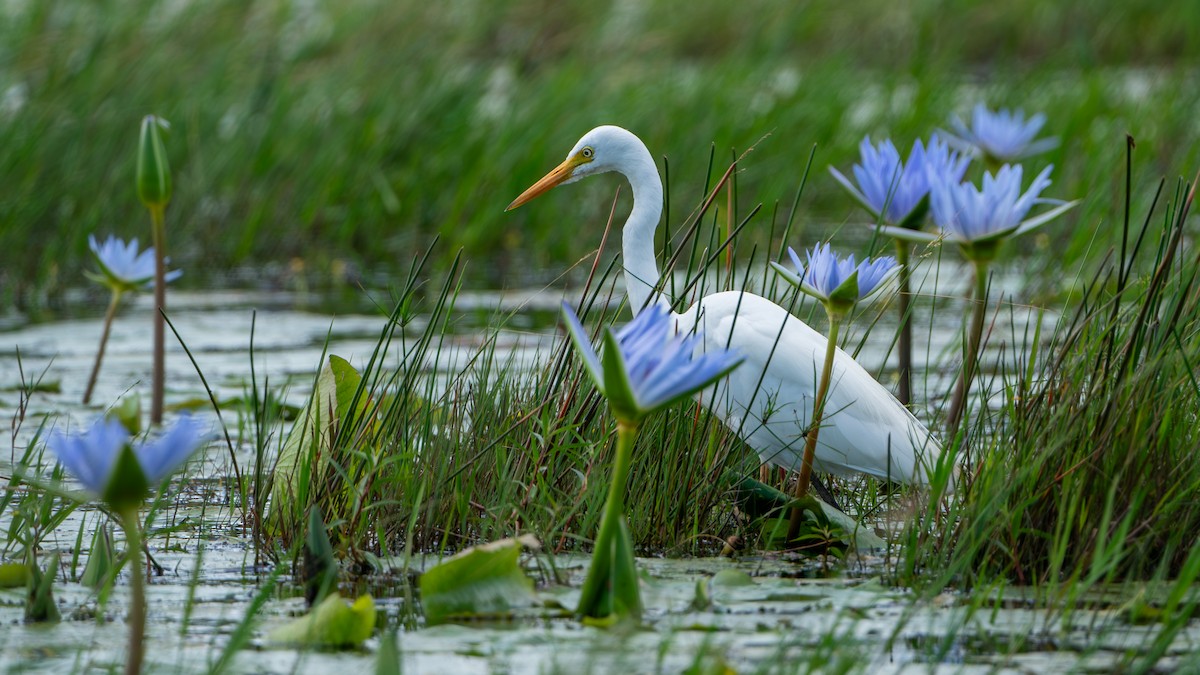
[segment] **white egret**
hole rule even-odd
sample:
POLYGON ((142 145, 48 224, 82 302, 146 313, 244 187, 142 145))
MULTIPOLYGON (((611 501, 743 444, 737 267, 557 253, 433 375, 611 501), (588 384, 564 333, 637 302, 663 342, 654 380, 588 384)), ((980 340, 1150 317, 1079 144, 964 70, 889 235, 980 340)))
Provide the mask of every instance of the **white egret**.
MULTIPOLYGON (((744 291, 725 291, 706 296, 682 313, 673 315, 680 333, 696 330, 704 335, 699 349, 733 348, 745 357, 744 363, 714 387, 699 394, 697 398, 759 454, 761 461, 796 471, 800 467, 819 374, 827 346, 826 338, 770 300, 744 291)), ((850 356, 838 348, 814 462, 814 470, 841 475, 861 473, 888 480, 925 484, 942 449, 925 426, 850 356)), ((660 302, 657 289, 660 277, 652 245, 663 207, 663 187, 657 168, 646 146, 633 133, 616 126, 599 126, 579 139, 562 163, 516 198, 505 210, 512 210, 554 187, 613 170, 625 176, 632 188, 634 205, 621 233, 626 292, 635 314, 651 301, 660 302)))

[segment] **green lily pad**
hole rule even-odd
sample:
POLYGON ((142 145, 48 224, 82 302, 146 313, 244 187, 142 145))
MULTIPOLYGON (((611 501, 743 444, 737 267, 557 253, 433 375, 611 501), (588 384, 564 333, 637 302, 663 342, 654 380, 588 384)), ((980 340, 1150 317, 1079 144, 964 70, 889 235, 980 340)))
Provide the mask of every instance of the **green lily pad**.
POLYGON ((467 549, 426 571, 418 581, 427 625, 433 625, 459 620, 506 618, 512 616, 513 610, 533 605, 536 601, 532 580, 527 577, 517 562, 523 545, 538 546, 536 539, 527 536, 520 538, 509 538, 467 549))
POLYGON ((368 594, 361 595, 353 604, 348 604, 338 593, 331 593, 311 612, 271 632, 267 640, 274 643, 329 648, 350 648, 359 646, 371 636, 376 622, 376 612, 372 596, 368 594))

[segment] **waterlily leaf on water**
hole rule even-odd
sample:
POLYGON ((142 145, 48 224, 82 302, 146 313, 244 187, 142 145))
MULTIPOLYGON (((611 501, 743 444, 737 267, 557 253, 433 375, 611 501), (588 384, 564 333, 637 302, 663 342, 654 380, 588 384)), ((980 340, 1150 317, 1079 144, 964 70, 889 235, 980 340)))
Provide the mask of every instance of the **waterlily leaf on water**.
POLYGON ((727 569, 717 572, 712 578, 712 585, 716 587, 732 587, 749 586, 755 583, 749 573, 739 569, 727 569))
POLYGON ((711 578, 702 577, 697 580, 695 587, 695 595, 690 607, 696 611, 704 611, 712 608, 716 594, 719 590, 740 588, 755 585, 754 581, 750 574, 740 569, 727 569, 716 572, 711 578))
POLYGON ((527 537, 501 540, 467 549, 424 572, 419 579, 421 599, 427 625, 433 625, 458 620, 510 617, 515 609, 531 606, 536 602, 532 580, 527 577, 517 561, 523 545, 538 546, 536 539, 527 537))
POLYGON ((298 516, 307 504, 301 502, 320 492, 318 483, 326 474, 332 449, 332 440, 340 422, 344 420, 361 381, 361 376, 346 360, 331 354, 319 373, 310 402, 305 411, 296 421, 284 442, 276 463, 266 526, 272 534, 277 535, 294 530, 298 516))
POLYGON ((2 388, 0 391, 13 392, 35 393, 58 394, 62 393, 61 380, 40 380, 36 382, 27 382, 20 384, 2 388))
POLYGON ((361 595, 351 606, 337 593, 331 593, 309 613, 271 632, 267 639, 272 643, 331 648, 349 648, 359 646, 371 636, 376 622, 376 611, 372 596, 368 594, 361 595))

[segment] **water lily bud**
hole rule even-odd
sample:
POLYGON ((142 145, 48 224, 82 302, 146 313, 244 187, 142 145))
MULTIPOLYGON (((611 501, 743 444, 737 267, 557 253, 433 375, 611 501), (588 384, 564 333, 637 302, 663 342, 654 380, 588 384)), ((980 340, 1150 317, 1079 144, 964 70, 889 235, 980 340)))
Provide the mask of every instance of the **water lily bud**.
POLYGON ((143 119, 140 133, 136 173, 137 190, 140 201, 148 208, 164 208, 170 200, 172 193, 170 170, 160 131, 170 128, 166 121, 153 115, 148 115, 143 119))

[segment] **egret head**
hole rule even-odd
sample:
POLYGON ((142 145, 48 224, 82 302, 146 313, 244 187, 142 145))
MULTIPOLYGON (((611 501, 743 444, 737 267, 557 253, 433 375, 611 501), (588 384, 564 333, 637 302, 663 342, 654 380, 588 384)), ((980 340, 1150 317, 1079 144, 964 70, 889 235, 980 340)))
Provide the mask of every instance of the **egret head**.
POLYGON ((634 153, 646 153, 645 147, 635 135, 621 127, 605 125, 593 129, 580 138, 568 154, 565 160, 516 198, 505 210, 512 210, 556 186, 574 182, 590 175, 621 169, 626 166, 634 153))

